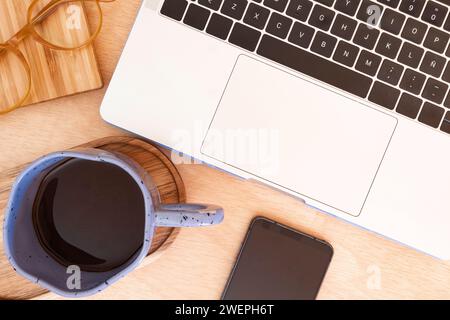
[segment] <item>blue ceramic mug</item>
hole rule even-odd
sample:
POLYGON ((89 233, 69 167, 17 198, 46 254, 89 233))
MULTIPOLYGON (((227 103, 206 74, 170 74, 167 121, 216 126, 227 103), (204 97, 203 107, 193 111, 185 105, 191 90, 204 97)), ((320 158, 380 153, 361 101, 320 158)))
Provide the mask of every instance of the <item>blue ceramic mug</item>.
POLYGON ((136 268, 145 257, 149 251, 155 227, 159 226, 172 227, 188 227, 207 226, 217 224, 223 220, 224 214, 221 208, 213 205, 195 204, 173 204, 167 205, 161 204, 158 189, 146 171, 131 159, 119 153, 112 153, 99 149, 79 148, 68 151, 58 152, 47 155, 31 163, 20 175, 16 180, 13 186, 7 208, 3 229, 4 245, 5 251, 10 263, 17 272, 26 278, 57 294, 68 297, 77 297, 91 295, 104 289, 136 268), (112 270, 101 272, 91 272, 80 270, 76 270, 75 266, 70 266, 71 270, 48 255, 40 243, 34 228, 32 218, 32 208, 42 180, 57 166, 68 159, 80 159, 105 162, 112 164, 120 168, 130 175, 140 187, 145 203, 145 223, 143 245, 133 256, 122 265, 112 270), (78 282, 68 282, 77 271, 79 277, 78 282))

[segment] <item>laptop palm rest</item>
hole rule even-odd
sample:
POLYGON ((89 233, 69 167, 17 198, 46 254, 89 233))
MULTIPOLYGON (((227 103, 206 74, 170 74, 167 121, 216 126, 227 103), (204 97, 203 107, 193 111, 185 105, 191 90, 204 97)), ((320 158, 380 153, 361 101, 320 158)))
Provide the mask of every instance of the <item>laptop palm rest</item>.
POLYGON ((230 78, 202 146, 202 154, 254 175, 266 181, 285 188, 341 211, 355 216, 359 216, 395 129, 397 122, 395 118, 337 93, 246 56, 240 56, 230 78))

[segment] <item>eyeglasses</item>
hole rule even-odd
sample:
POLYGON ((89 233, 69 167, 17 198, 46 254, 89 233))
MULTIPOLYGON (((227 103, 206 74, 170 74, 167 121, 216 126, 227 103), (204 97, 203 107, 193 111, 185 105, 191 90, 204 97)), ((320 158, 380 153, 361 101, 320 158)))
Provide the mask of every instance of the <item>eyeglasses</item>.
POLYGON ((4 67, 0 69, 0 77, 3 83, 8 83, 9 87, 0 88, 4 93, 4 101, 0 101, 0 114, 4 114, 22 106, 30 95, 32 87, 32 78, 31 67, 24 55, 17 47, 25 38, 31 37, 45 47, 55 50, 70 51, 81 49, 92 44, 100 32, 103 24, 103 14, 100 2, 112 2, 116 0, 33 0, 28 8, 27 17, 27 24, 12 37, 4 43, 0 43, 0 65, 4 67), (87 6, 90 19, 89 24, 93 33, 88 30, 81 30, 83 25, 88 25, 84 13, 87 6), (20 88, 13 88, 18 80, 22 84, 20 88), (5 78, 13 80, 5 82, 5 78))

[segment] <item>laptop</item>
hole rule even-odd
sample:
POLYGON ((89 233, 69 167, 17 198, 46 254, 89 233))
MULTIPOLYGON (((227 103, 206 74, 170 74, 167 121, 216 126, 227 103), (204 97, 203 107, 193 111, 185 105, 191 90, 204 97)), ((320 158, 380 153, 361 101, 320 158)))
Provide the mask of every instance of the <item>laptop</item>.
POLYGON ((196 0, 144 0, 136 21, 101 107, 101 115, 107 122, 171 148, 178 161, 200 161, 246 179, 253 179, 304 200, 306 204, 438 258, 450 259, 450 47, 450 1, 402 0, 196 0))

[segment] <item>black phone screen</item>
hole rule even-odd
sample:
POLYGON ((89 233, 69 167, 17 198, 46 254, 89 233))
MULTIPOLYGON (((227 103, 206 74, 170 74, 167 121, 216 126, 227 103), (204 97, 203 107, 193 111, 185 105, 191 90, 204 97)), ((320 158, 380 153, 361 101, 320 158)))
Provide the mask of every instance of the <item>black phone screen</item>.
POLYGON ((264 218, 256 218, 252 223, 222 298, 228 300, 254 299, 258 300, 269 299, 300 299, 311 300, 316 298, 332 257, 333 249, 329 244, 264 218))

